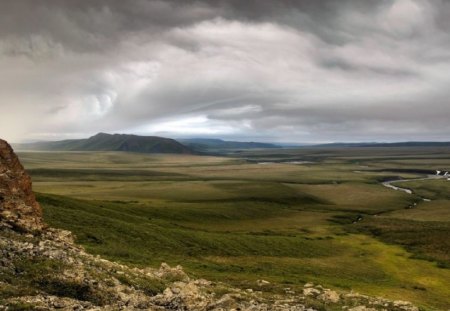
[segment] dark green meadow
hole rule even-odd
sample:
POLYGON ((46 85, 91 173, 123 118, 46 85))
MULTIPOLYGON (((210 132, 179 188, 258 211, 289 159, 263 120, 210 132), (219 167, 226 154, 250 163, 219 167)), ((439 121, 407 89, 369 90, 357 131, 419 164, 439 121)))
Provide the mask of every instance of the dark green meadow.
POLYGON ((34 189, 43 208, 46 221, 53 226, 73 231, 79 241, 89 252, 128 264, 140 266, 158 266, 163 261, 173 264, 181 264, 191 275, 224 281, 246 288, 256 287, 256 280, 265 279, 273 284, 267 290, 278 291, 286 287, 299 288, 306 282, 314 282, 326 286, 396 299, 409 300, 427 309, 446 309, 450 304, 450 244, 450 181, 442 179, 405 182, 414 194, 389 189, 381 185, 381 181, 399 178, 419 178, 428 170, 450 170, 450 154, 448 148, 375 147, 371 148, 327 148, 276 149, 238 152, 224 157, 181 155, 154 155, 102 152, 28 152, 19 154, 22 162, 32 176, 34 189), (431 198, 430 202, 423 201, 422 197, 431 198))

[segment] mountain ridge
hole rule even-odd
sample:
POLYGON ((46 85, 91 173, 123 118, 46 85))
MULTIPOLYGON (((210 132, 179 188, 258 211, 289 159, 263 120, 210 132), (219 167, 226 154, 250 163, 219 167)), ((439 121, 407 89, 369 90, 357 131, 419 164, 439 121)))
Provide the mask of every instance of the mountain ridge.
POLYGON ((183 154, 192 154, 195 152, 184 145, 173 139, 156 136, 143 136, 128 134, 109 134, 101 132, 86 139, 74 139, 49 142, 39 142, 24 144, 17 144, 15 148, 22 150, 51 151, 119 151, 145 153, 183 154))
POLYGON ((368 147, 450 147, 450 142, 430 141, 402 141, 398 142, 359 142, 353 143, 339 142, 311 145, 307 147, 368 147))

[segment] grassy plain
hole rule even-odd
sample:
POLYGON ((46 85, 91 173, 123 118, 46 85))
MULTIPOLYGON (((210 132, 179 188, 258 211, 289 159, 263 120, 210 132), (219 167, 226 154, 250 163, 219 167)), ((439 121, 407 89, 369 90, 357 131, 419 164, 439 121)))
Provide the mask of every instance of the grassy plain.
POLYGON ((364 293, 412 301, 428 309, 447 309, 450 304, 449 238, 450 234, 450 182, 443 180, 407 181, 407 187, 415 190, 413 195, 383 187, 379 182, 387 179, 422 177, 425 170, 450 170, 449 148, 331 148, 277 149, 239 152, 223 157, 202 156, 152 155, 126 153, 52 152, 20 153, 20 158, 31 175, 48 224, 72 230, 88 251, 128 264, 158 266, 161 261, 183 265, 187 271, 196 276, 225 281, 247 288, 256 288, 256 279, 267 279, 273 284, 266 290, 278 291, 285 287, 298 289, 309 280, 330 287, 356 290, 364 293), (431 197, 431 202, 423 202, 420 196, 431 197), (303 164, 288 163, 296 161, 311 161, 303 164))

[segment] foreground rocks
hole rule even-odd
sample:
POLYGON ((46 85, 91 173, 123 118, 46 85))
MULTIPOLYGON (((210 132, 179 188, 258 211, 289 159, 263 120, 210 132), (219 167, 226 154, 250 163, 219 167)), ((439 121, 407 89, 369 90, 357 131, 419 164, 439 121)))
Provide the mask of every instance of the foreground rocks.
POLYGON ((303 291, 297 292, 285 287, 285 293, 277 294, 265 292, 265 288, 269 283, 255 283, 256 290, 234 288, 222 283, 216 283, 201 279, 191 279, 180 266, 172 267, 164 263, 157 269, 146 268, 144 269, 132 268, 88 254, 73 242, 70 232, 61 230, 48 229, 36 235, 18 233, 8 229, 2 229, 0 236, 1 259, 0 264, 0 295, 10 292, 10 296, 0 300, 0 310, 26 310, 31 307, 35 310, 202 310, 222 311, 229 310, 267 311, 342 310, 358 311, 387 310, 419 311, 408 302, 398 302, 351 293, 343 293, 324 288, 320 285, 306 284, 303 291))
POLYGON ((234 288, 222 283, 211 282, 203 279, 191 279, 180 266, 172 267, 164 263, 157 269, 146 268, 144 269, 132 268, 88 254, 73 242, 70 232, 61 230, 48 229, 38 234, 22 234, 5 227, 0 232, 0 298, 0 310, 27 310, 31 307, 35 310, 200 310, 223 311, 227 310, 270 311, 293 311, 338 309, 356 311, 387 310, 419 311, 408 302, 398 302, 351 293, 342 293, 324 288, 320 285, 306 284, 303 291, 295 292, 288 288, 281 294, 275 294, 263 291, 266 284, 254 284, 261 290, 240 289, 234 288))
POLYGON ((351 293, 340 293, 308 282, 300 292, 286 287, 282 293, 276 294, 270 290, 270 281, 258 280, 251 289, 237 289, 222 283, 216 283, 201 279, 191 279, 180 266, 172 267, 164 263, 157 269, 146 268, 142 269, 129 267, 86 253, 83 248, 75 244, 71 232, 46 227, 42 220, 42 211, 35 199, 31 189, 31 181, 10 146, 5 142, 0 140, 0 310, 174 310, 223 311, 227 310, 268 311, 340 310, 359 311, 385 310, 402 311, 419 311, 416 307, 407 302, 393 301, 351 293))
POLYGON ((11 147, 7 142, 0 140, 0 217, 1 225, 24 231, 31 231, 42 230, 44 226, 42 219, 42 210, 36 200, 31 188, 31 179, 25 171, 18 158, 13 151, 11 147))

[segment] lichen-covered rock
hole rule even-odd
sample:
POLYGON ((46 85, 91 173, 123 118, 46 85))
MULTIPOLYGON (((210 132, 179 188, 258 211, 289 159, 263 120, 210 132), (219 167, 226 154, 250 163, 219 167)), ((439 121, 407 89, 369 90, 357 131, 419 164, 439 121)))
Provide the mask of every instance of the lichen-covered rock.
POLYGON ((327 303, 338 303, 340 300, 340 296, 337 292, 332 290, 326 289, 320 296, 319 294, 319 299, 327 303))
POLYGON ((25 171, 18 158, 9 144, 3 140, 0 140, 0 221, 4 224, 16 230, 26 231, 30 232, 43 230, 44 226, 42 219, 42 210, 35 198, 32 189, 32 185, 30 177, 25 171))
POLYGON ((377 309, 364 306, 359 306, 351 308, 347 311, 377 311, 377 309))
POLYGON ((304 288, 303 290, 303 294, 306 296, 310 296, 317 297, 320 293, 321 295, 321 291, 319 289, 311 287, 307 287, 309 288, 304 288))

